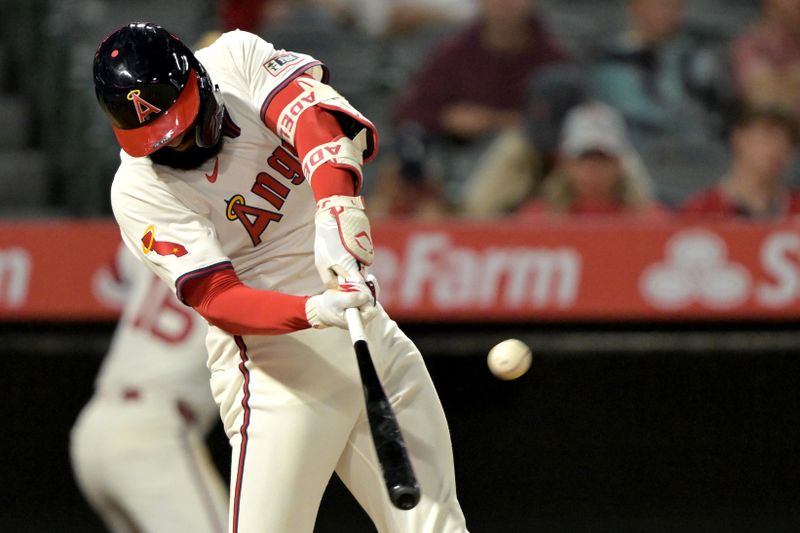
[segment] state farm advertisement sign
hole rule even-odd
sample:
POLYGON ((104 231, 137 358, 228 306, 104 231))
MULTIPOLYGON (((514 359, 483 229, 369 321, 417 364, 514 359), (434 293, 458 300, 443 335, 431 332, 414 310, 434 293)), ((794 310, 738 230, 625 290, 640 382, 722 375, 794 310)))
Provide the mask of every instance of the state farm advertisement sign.
MULTIPOLYGON (((800 318, 800 228, 790 224, 671 224, 643 225, 617 220, 525 227, 509 222, 471 222, 453 221, 431 224, 385 220, 372 223, 378 256, 372 270, 381 282, 381 302, 398 320, 496 322, 652 320, 795 320, 800 318)), ((120 238, 112 220, 79 222, 0 223, 0 320, 112 320, 119 305, 108 270, 120 238)))
POLYGON ((104 221, 83 221, 7 222, 0 225, 0 320, 108 320, 116 317, 116 311, 105 303, 96 285, 112 261, 120 238, 115 224, 104 221))
POLYGON ((383 304, 398 318, 418 320, 521 321, 549 320, 790 319, 800 318, 800 229, 790 225, 719 224, 707 226, 673 224, 642 226, 619 221, 522 227, 507 223, 449 223, 441 225, 386 224, 376 228, 377 257, 374 271, 381 283, 383 304))

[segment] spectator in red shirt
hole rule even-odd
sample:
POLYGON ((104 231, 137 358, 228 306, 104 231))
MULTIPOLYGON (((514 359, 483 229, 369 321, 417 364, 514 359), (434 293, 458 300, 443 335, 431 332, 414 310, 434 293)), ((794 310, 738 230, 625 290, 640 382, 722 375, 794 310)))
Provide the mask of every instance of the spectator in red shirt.
MULTIPOLYGON (((468 157, 477 151, 480 141, 505 128, 522 123, 526 83, 532 73, 546 65, 567 60, 567 54, 545 27, 538 17, 530 0, 481 0, 481 13, 476 22, 459 32, 434 51, 403 92, 394 113, 396 151, 399 161, 399 183, 395 180, 393 190, 384 190, 384 198, 390 200, 422 197, 429 198, 437 193, 432 185, 431 148, 444 160, 440 168, 450 170, 450 175, 440 176, 446 183, 452 180, 453 187, 445 192, 445 199, 451 203, 458 201, 458 190, 470 165, 458 165, 453 157, 457 152, 468 157), (398 187, 406 194, 397 195, 398 187)), ((394 202, 394 211, 418 208, 416 201, 404 206, 394 202)))
POLYGON ((589 102, 573 108, 564 120, 557 164, 552 174, 546 178, 539 196, 523 205, 518 212, 518 217, 527 218, 547 216, 556 218, 592 215, 629 215, 655 220, 664 220, 668 212, 653 201, 651 183, 645 169, 628 139, 624 120, 619 112, 603 103, 589 102))
POLYGON ((785 176, 791 164, 798 135, 797 117, 785 108, 770 106, 745 106, 737 114, 731 129, 729 140, 731 159, 729 169, 716 185, 693 196, 681 208, 682 213, 688 215, 719 215, 752 219, 763 218, 773 219, 800 213, 800 191, 790 189, 785 182, 785 176))

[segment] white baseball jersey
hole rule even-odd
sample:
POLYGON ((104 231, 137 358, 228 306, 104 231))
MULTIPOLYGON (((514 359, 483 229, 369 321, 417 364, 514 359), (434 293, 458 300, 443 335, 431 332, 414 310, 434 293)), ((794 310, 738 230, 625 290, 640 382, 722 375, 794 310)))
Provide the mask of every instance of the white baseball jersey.
POLYGON ((204 319, 176 299, 173 291, 125 249, 120 249, 117 260, 117 268, 129 288, 126 302, 113 337, 111 345, 97 376, 95 386, 98 391, 111 393, 130 389, 182 401, 189 406, 203 427, 207 427, 218 418, 218 412, 210 393, 205 344, 207 325, 204 319))
MULTIPOLYGON (((121 163, 112 187, 112 205, 126 245, 138 255, 145 255, 149 266, 180 293, 182 283, 187 279, 210 272, 230 262, 243 283, 255 288, 273 290, 294 295, 309 295, 321 292, 323 287, 314 265, 313 249, 315 200, 297 159, 279 137, 264 125, 263 114, 273 95, 293 79, 304 73, 321 81, 326 72, 320 63, 307 55, 279 50, 254 35, 239 30, 225 34, 210 46, 197 52, 197 56, 221 91, 225 103, 224 144, 219 155, 195 170, 179 170, 155 164, 148 157, 134 158, 121 151, 121 163)), ((212 325, 209 343, 218 331, 212 325)))

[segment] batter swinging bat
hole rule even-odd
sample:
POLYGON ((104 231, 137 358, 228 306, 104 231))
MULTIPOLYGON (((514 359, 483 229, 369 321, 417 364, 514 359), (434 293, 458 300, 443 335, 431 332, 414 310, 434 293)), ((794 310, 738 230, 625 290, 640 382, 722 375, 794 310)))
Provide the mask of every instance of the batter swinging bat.
POLYGON ((345 313, 358 364, 365 399, 367 416, 373 440, 390 500, 398 509, 409 510, 416 506, 420 499, 420 488, 415 476, 397 420, 377 375, 371 356, 358 309, 350 307, 345 313))

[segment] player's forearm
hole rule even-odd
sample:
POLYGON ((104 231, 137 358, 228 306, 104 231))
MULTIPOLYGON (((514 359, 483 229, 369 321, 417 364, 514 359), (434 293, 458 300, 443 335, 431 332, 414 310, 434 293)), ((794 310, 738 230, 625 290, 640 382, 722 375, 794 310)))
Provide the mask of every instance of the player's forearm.
POLYGON ((307 297, 287 295, 273 291, 260 290, 245 286, 231 269, 214 273, 189 283, 182 290, 184 301, 190 305, 211 324, 235 335, 275 335, 289 333, 309 328, 305 306, 307 297))
POLYGON ((292 296, 270 291, 258 290, 242 285, 217 296, 211 305, 204 307, 202 311, 196 308, 210 323, 234 335, 258 334, 263 335, 278 335, 306 329, 310 327, 306 317, 305 304, 307 297, 292 296))
MULTIPOLYGON (((343 132, 335 117, 328 112, 320 108, 313 108, 302 114, 298 122, 296 140, 296 147, 299 159, 304 160, 309 152, 315 149, 319 146, 343 136, 343 132)), ((358 179, 350 170, 326 163, 316 170, 310 184, 316 201, 335 195, 353 196, 358 193, 357 187, 358 179)))
POLYGON ((304 109, 304 104, 319 97, 315 91, 324 89, 313 85, 314 79, 304 74, 284 87, 269 100, 263 119, 266 125, 294 146, 312 188, 316 200, 336 195, 353 196, 359 193, 361 178, 362 152, 354 153, 355 147, 339 120, 350 121, 354 120, 349 111, 328 94, 325 105, 312 105, 304 109), (287 109, 295 110, 287 116, 287 109))

